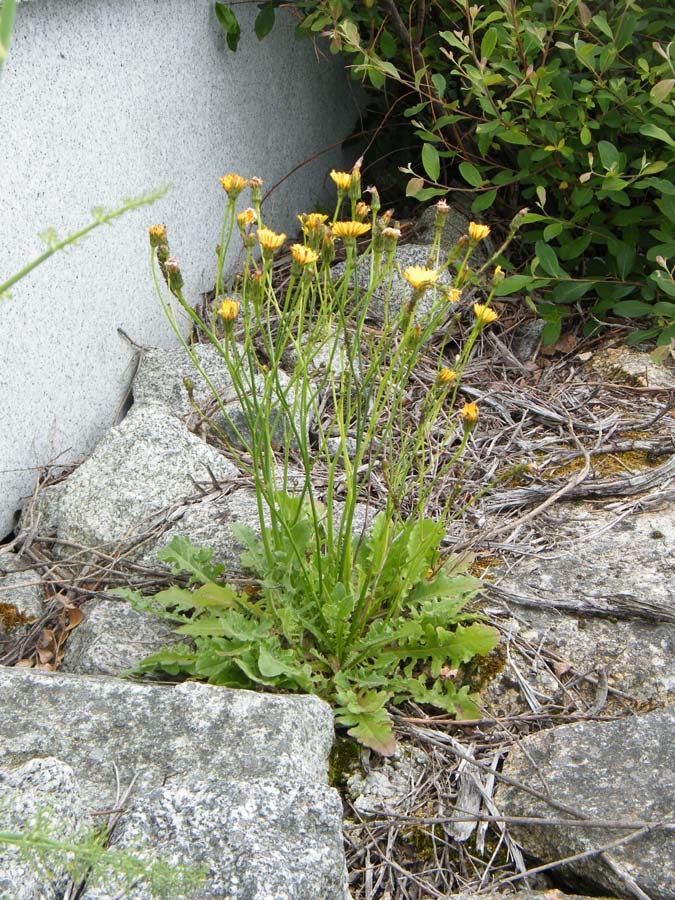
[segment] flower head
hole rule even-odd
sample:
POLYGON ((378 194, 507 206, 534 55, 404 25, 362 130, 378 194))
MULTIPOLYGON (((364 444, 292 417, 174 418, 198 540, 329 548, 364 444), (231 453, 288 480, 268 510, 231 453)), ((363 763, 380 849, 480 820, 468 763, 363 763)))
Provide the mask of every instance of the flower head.
POLYGON ((231 298, 222 298, 218 311, 218 315, 222 317, 227 322, 233 322, 238 316, 240 309, 240 303, 238 300, 231 298))
POLYGON ((446 298, 449 303, 455 303, 459 301, 461 297, 461 289, 457 288, 449 288, 446 294, 446 298))
POLYGON ((328 217, 326 214, 315 212, 314 213, 302 214, 296 216, 301 223, 303 234, 307 235, 313 232, 318 231, 323 224, 327 221, 328 217))
POLYGON ((163 263, 163 272, 167 285, 172 293, 174 294, 182 288, 184 283, 182 274, 180 270, 180 265, 178 260, 173 257, 168 257, 163 263))
POLYGON ((475 242, 478 242, 486 238, 490 233, 490 226, 480 224, 473 222, 469 222, 468 233, 471 240, 475 242))
POLYGON ((248 208, 237 214, 237 223, 242 231, 248 227, 256 223, 257 219, 257 214, 253 208, 248 208))
POLYGON ((340 221, 332 223, 332 231, 334 235, 343 239, 354 239, 367 233, 371 227, 370 223, 355 221, 340 221))
POLYGON ((293 244, 291 247, 291 252, 294 263, 303 268, 311 265, 317 262, 319 255, 315 250, 300 244, 293 244))
POLYGON ((150 243, 152 248, 156 248, 162 244, 166 244, 167 240, 167 229, 165 225, 161 224, 157 224, 150 227, 149 230, 150 243))
POLYGON ((499 318, 498 314, 494 310, 483 304, 475 303, 473 306, 473 310, 477 320, 478 324, 482 327, 494 322, 499 318))
POLYGON ((498 285, 505 279, 505 274, 501 266, 502 265, 497 265, 493 273, 492 283, 494 287, 498 285))
POLYGON ((448 216, 450 207, 444 199, 440 199, 435 205, 435 228, 436 232, 440 232, 443 228, 446 220, 448 216))
POLYGON ((258 240, 263 251, 263 255, 268 254, 272 254, 281 247, 286 239, 286 234, 277 234, 270 229, 265 227, 260 227, 257 232, 258 240))
POLYGON ((393 253, 395 250, 401 235, 401 229, 388 226, 381 230, 381 237, 384 243, 384 250, 388 253, 393 253))
POLYGON ((437 378, 439 385, 447 386, 451 384, 455 381, 457 377, 457 373, 453 370, 447 367, 440 368, 437 378))
POLYGON ((404 277, 410 283, 414 290, 419 291, 423 291, 438 281, 439 274, 436 270, 420 266, 410 266, 404 272, 404 277))
POLYGON ((340 192, 347 192, 350 186, 352 177, 351 173, 339 172, 335 170, 331 170, 330 175, 331 178, 334 182, 340 192))
POLYGON ((249 184, 248 180, 237 174, 233 173, 229 173, 219 179, 222 186, 230 200, 234 200, 244 189, 249 184))
POLYGON ((464 425, 468 430, 472 429, 475 425, 477 421, 479 413, 476 402, 466 402, 462 408, 461 413, 464 425))
POLYGON ((260 204, 262 200, 262 188, 263 182, 261 178, 257 176, 255 176, 250 179, 249 183, 251 190, 251 199, 254 204, 260 204))
POLYGON ((357 202, 355 209, 354 214, 355 219, 362 222, 367 218, 370 212, 370 207, 363 201, 361 200, 357 202))

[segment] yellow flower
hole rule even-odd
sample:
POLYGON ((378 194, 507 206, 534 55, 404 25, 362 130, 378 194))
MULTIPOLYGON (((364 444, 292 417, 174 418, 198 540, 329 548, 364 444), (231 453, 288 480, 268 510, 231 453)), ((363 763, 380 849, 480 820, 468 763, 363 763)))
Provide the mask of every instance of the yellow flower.
POLYGON ((233 173, 229 173, 219 179, 223 188, 231 200, 235 199, 244 189, 249 184, 248 180, 237 174, 233 173))
POLYGON ((341 221, 332 223, 332 230, 334 235, 344 239, 354 239, 367 233, 371 227, 370 223, 355 221, 341 221))
POLYGON ((286 234, 277 234, 270 229, 265 227, 260 227, 257 232, 257 235, 261 248, 265 251, 272 253, 279 249, 286 239, 286 234))
POLYGON ((483 304, 475 303, 473 306, 474 313, 481 327, 494 322, 498 319, 498 315, 494 310, 483 304))
POLYGON ((447 290, 446 298, 449 303, 455 303, 459 301, 461 297, 461 290, 457 288, 451 288, 447 290))
POLYGON ((435 270, 420 266, 410 266, 404 272, 404 277, 412 286, 414 290, 423 291, 432 285, 436 283, 439 277, 439 273, 435 270))
POLYGON ((317 230, 328 220, 328 215, 315 212, 308 214, 300 214, 297 217, 301 224, 303 233, 306 235, 313 231, 317 230))
POLYGON ((233 322, 238 316, 240 309, 240 303, 236 299, 230 298, 223 298, 217 313, 227 322, 233 322))
POLYGON ((339 172, 335 170, 331 170, 330 175, 331 178, 337 186, 338 190, 344 192, 348 190, 350 186, 352 177, 351 173, 339 172))
POLYGON ((482 225, 474 222, 469 222, 468 233, 472 241, 478 242, 486 238, 490 233, 490 227, 486 225, 482 225))
POLYGON ((291 247, 291 252, 293 260, 299 266, 305 267, 316 263, 319 258, 319 254, 310 248, 300 244, 293 244, 291 247))
POLYGON ((368 217, 370 210, 368 204, 363 201, 358 201, 355 208, 355 218, 360 222, 364 221, 368 217))
POLYGON ((493 277, 492 282, 493 286, 499 285, 506 277, 502 268, 499 264, 495 269, 493 273, 493 277))
POLYGON ((473 427, 477 421, 479 412, 476 402, 472 402, 468 403, 465 403, 461 411, 462 418, 464 422, 465 426, 473 427))
POLYGON ((257 221, 257 216, 255 211, 252 207, 247 209, 237 214, 237 221, 242 229, 253 224, 257 221))
POLYGON ((167 242, 167 230, 165 225, 161 224, 157 224, 149 228, 149 234, 151 247, 155 248, 156 247, 167 242))
POLYGON ((449 385, 453 383, 457 377, 457 373, 453 370, 446 367, 440 369, 438 376, 438 380, 439 384, 444 385, 449 385))

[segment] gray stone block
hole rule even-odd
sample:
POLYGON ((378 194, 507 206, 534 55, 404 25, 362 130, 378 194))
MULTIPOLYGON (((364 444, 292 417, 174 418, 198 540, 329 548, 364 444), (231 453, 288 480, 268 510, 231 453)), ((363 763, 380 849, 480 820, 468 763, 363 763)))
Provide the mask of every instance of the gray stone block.
MULTIPOLYGON (((503 774, 527 785, 576 810, 579 814, 602 819, 654 822, 671 821, 675 800, 675 706, 640 716, 632 716, 613 722, 583 722, 547 730, 521 740, 510 753, 503 774)), ((609 858, 653 900, 674 900, 675 845, 671 829, 655 830, 608 852, 609 858)), ((597 848, 630 832, 584 827, 576 823, 572 825, 509 825, 511 833, 528 855, 545 863, 597 848)), ((609 892, 620 898, 632 898, 636 895, 603 858, 594 855, 557 869, 570 887, 609 892)), ((501 813, 506 816, 557 818, 564 814, 516 787, 501 786, 496 798, 501 813)))
POLYGON ((0 768, 6 769, 33 757, 52 756, 67 761, 77 771, 86 800, 97 810, 114 799, 113 761, 125 783, 136 773, 139 795, 170 781, 176 788, 189 777, 223 785, 233 781, 276 781, 293 785, 327 783, 327 756, 333 740, 333 720, 330 708, 315 697, 270 695, 188 682, 172 687, 143 684, 110 678, 0 668, 0 768))
MULTIPOLYGON (((65 820, 87 821, 92 812, 110 807, 116 799, 115 765, 124 790, 135 775, 127 806, 116 829, 116 845, 144 858, 205 867, 206 879, 189 900, 264 900, 348 900, 341 836, 341 804, 337 793, 327 786, 327 758, 334 735, 331 709, 315 697, 263 695, 188 682, 172 687, 132 683, 103 677, 79 676, 0 668, 0 781, 19 766, 49 757, 56 761, 59 779, 47 778, 39 786, 46 807, 57 802, 65 820), (76 791, 68 795, 69 773, 76 772, 76 791)), ((118 888, 113 877, 104 887, 87 889, 86 900, 113 900, 118 888)), ((131 900, 148 899, 147 888, 141 884, 125 895, 131 900)), ((20 792, 10 803, 15 815, 26 807, 20 792)), ((0 872, 6 871, 8 857, 0 846, 0 872)), ((39 900, 53 900, 57 894, 46 892, 39 900)))
MULTIPOLYGON (((339 797, 334 790, 320 785, 284 785, 274 782, 245 783, 229 782, 226 787, 201 780, 179 788, 173 784, 157 788, 148 795, 143 806, 138 806, 124 818, 117 832, 116 848, 143 847, 142 855, 151 859, 153 855, 196 867, 203 866, 207 872, 204 883, 188 896, 196 900, 349 900, 341 834, 342 808, 339 797)), ((86 890, 81 900, 112 900, 116 895, 116 882, 112 878, 105 889, 86 890)), ((126 900, 152 900, 147 886, 141 885, 124 894, 126 900)))
POLYGON ((555 553, 528 560, 510 568, 498 586, 532 599, 527 607, 514 602, 509 606, 523 624, 526 636, 536 645, 543 641, 580 671, 589 672, 605 666, 610 685, 639 699, 666 702, 675 696, 675 625, 672 621, 672 586, 675 581, 675 523, 672 506, 631 515, 618 522, 614 514, 588 505, 564 503, 549 512, 553 531, 562 543, 555 553), (638 612, 641 604, 656 619, 653 624, 636 617, 615 620, 605 615, 585 616, 537 605, 537 598, 559 602, 582 600, 601 611, 604 603, 632 605, 638 612), (662 622, 658 623, 659 609, 664 613, 662 622))
POLYGON ((159 406, 148 405, 134 408, 122 423, 109 431, 88 459, 68 479, 58 509, 58 537, 64 540, 78 542, 90 547, 128 540, 159 510, 195 493, 195 482, 211 483, 211 473, 218 480, 237 478, 239 473, 235 465, 185 429, 180 422, 159 406))
MULTIPOLYGON (((72 767, 63 761, 47 756, 32 759, 11 769, 0 768, 0 831, 23 833, 36 827, 55 841, 74 842, 90 824, 89 811, 79 791, 78 778, 72 767)), ((17 848, 0 841, 0 899, 5 900, 60 900, 68 884, 68 875, 59 854, 51 854, 42 861, 32 862, 17 848)))
POLYGON ((89 601, 81 607, 84 617, 82 622, 69 636, 64 648, 64 658, 60 670, 67 673, 97 675, 116 675, 135 667, 141 660, 165 647, 178 643, 181 638, 175 634, 169 624, 151 614, 134 610, 130 604, 120 599, 89 601))
MULTIPOLYGON (((159 403, 176 415, 190 414, 194 409, 190 402, 184 384, 184 379, 188 378, 193 382, 195 403, 202 409, 213 401, 213 394, 208 384, 197 370, 184 348, 172 350, 146 350, 132 386, 134 404, 159 403)), ((233 386, 225 360, 211 344, 200 344, 193 348, 200 365, 219 393, 229 402, 235 397, 233 386)))
MULTIPOLYGON (((368 317, 374 321, 381 323, 387 319, 391 321, 399 314, 404 304, 410 301, 412 294, 412 289, 409 283, 402 277, 402 273, 410 266, 427 266, 430 248, 428 244, 411 244, 401 244, 397 249, 395 259, 398 268, 394 267, 390 275, 373 291, 368 308, 368 317)), ((366 291, 369 285, 370 273, 370 259, 367 257, 357 262, 356 273, 352 275, 352 284, 357 285, 360 291, 366 291)), ((436 291, 431 288, 426 291, 417 305, 415 317, 418 321, 428 315, 434 303, 436 291)), ((452 287, 452 279, 449 273, 445 270, 438 281, 438 286, 447 288, 452 287)), ((333 278, 341 277, 345 271, 345 263, 339 263, 332 268, 333 278)))

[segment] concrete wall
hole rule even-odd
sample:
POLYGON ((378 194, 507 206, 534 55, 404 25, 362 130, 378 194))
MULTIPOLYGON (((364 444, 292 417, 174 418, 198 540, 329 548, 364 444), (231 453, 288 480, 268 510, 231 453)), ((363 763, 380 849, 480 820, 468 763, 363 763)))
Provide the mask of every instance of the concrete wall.
MULTIPOLYGON (((74 250, 53 257, 13 289, 11 298, 0 303, 0 538, 11 530, 13 514, 34 486, 37 466, 81 459, 114 420, 129 383, 134 353, 117 328, 143 346, 167 346, 173 342, 151 286, 146 228, 157 221, 167 223, 173 253, 179 257, 192 301, 213 285, 215 250, 226 201, 217 178, 229 171, 260 176, 269 187, 308 157, 351 134, 359 112, 346 75, 333 58, 318 59, 311 43, 294 41, 292 18, 281 11, 274 32, 260 43, 252 32, 256 4, 238 6, 243 36, 237 53, 229 52, 208 0, 35 0, 19 4, 11 52, 0 82, 0 283, 43 249, 36 233, 53 226, 62 236, 86 224, 88 211, 96 205, 114 206, 123 198, 169 182, 173 186, 166 198, 95 233, 74 250)), ((266 203, 268 225, 293 230, 295 212, 308 210, 330 190, 325 178, 329 167, 353 162, 336 149, 289 178, 266 203)))

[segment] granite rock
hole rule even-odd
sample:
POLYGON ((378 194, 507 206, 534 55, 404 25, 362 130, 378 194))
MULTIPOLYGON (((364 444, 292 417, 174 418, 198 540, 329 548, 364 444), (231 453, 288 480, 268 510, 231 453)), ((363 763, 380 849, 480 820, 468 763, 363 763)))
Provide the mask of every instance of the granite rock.
MULTIPOLYGON (((409 243, 397 247, 395 258, 396 265, 388 278, 375 288, 372 294, 368 309, 368 317, 379 324, 393 319, 400 313, 402 306, 412 298, 412 289, 401 273, 411 266, 428 266, 430 245, 409 243)), ((364 258, 358 262, 353 277, 362 291, 368 290, 370 275, 370 258, 364 258)), ((434 304, 438 289, 428 289, 417 304, 415 316, 418 321, 428 314, 434 304)), ((444 270, 438 282, 439 287, 451 288, 452 282, 450 274, 444 270)), ((333 277, 337 278, 345 273, 345 263, 339 263, 332 268, 333 277)))
POLYGON ((675 368, 671 365, 653 362, 647 353, 623 346, 615 348, 607 348, 594 354, 588 364, 588 368, 593 375, 609 382, 629 384, 644 387, 675 389, 675 368))
MULTIPOLYGON (((116 833, 116 848, 144 847, 143 856, 167 859, 206 871, 204 882, 187 895, 192 900, 303 900, 345 900, 348 896, 341 833, 342 807, 337 793, 324 785, 303 785, 260 782, 254 784, 230 781, 226 785, 205 781, 194 781, 182 786, 169 785, 156 788, 124 818, 116 833)), ((112 900, 118 886, 112 878, 105 889, 86 890, 81 900, 112 900)), ((124 894, 126 900, 151 900, 152 895, 146 886, 140 885, 124 894)))
MULTIPOLYGON (((520 634, 537 647, 542 641, 580 672, 605 670, 609 685, 641 701, 666 702, 675 696, 675 617, 672 611, 672 586, 675 581, 675 521, 671 504, 617 519, 617 515, 586 504, 563 503, 549 511, 549 522, 560 547, 512 566, 498 581, 498 588, 512 594, 495 595, 518 618, 520 634), (583 601, 587 613, 576 613, 572 605, 583 601), (608 606, 619 612, 620 616, 604 613, 608 606), (547 601, 558 608, 544 606, 547 601)), ((554 689, 553 677, 548 673, 548 688, 554 689)))
POLYGON ((141 660, 165 647, 178 643, 180 639, 168 624, 150 613, 135 611, 128 602, 119 599, 91 601, 82 606, 84 617, 82 622, 69 636, 64 649, 64 658, 60 670, 67 673, 97 675, 117 675, 136 666, 141 660))
POLYGON ((133 408, 120 425, 111 429, 98 444, 91 456, 69 476, 59 502, 57 535, 60 539, 80 543, 88 547, 113 544, 131 539, 153 515, 195 492, 195 482, 211 483, 211 475, 221 482, 240 475, 235 465, 185 429, 178 420, 158 405, 150 404, 133 408))
MULTIPOLYGON (((672 739, 675 722, 675 706, 659 711, 609 722, 582 722, 550 729, 521 739, 508 756, 503 774, 533 788, 583 815, 597 819, 652 822, 671 821, 675 800, 675 744, 672 739)), ((603 891, 620 898, 634 898, 622 874, 632 878, 651 900, 674 900, 675 843, 670 830, 656 829, 606 853, 610 861, 595 855, 569 863, 556 870, 571 889, 603 891)), ((545 863, 598 848, 631 832, 583 827, 576 822, 572 825, 510 825, 510 831, 527 855, 545 863)), ((565 815, 542 800, 514 786, 502 785, 497 792, 496 803, 504 816, 558 818, 565 815)))
MULTIPOLYGON (((204 867, 205 879, 188 897, 192 900, 264 900, 348 900, 341 832, 341 804, 337 793, 327 786, 327 759, 334 735, 331 709, 315 697, 265 695, 189 682, 173 687, 132 683, 104 677, 39 672, 25 669, 0 669, 0 778, 13 778, 19 767, 52 759, 61 774, 52 792, 52 779, 39 786, 46 806, 57 803, 64 821, 80 820, 115 803, 117 775, 123 790, 135 779, 124 812, 116 828, 116 846, 142 857, 204 867), (65 760, 77 782, 71 803, 65 760)), ((119 894, 113 878, 104 888, 91 886, 83 895, 88 900, 110 900, 119 894)), ((10 804, 11 815, 20 815, 25 804, 20 784, 10 804)), ((128 894, 129 900, 147 900, 146 888, 141 883, 128 894)), ((0 872, 6 872, 10 855, 0 846, 0 872)), ((55 900, 58 893, 45 892, 39 900, 55 900)))
POLYGON ((39 572, 26 566, 19 556, 11 552, 1 551, 0 556, 0 605, 8 605, 13 607, 21 618, 31 621, 39 617, 43 610, 44 589, 39 572))
MULTIPOLYGON (((193 398, 201 409, 212 401, 213 395, 211 389, 183 348, 169 350, 152 349, 144 351, 141 363, 133 383, 133 398, 136 405, 155 403, 162 405, 175 415, 189 414, 193 411, 183 379, 190 379, 193 384, 193 398)), ((192 348, 202 369, 217 390, 228 402, 234 399, 235 395, 230 375, 225 361, 216 348, 209 344, 197 344, 192 348)))
MULTIPOLYGON (((71 766, 60 760, 46 756, 42 758, 35 758, 10 769, 0 768, 0 831, 23 833, 36 829, 57 841, 76 842, 90 824, 89 811, 80 794, 77 775, 71 766)), ((67 887, 69 876, 58 854, 51 854, 44 865, 31 862, 16 848, 0 842, 0 897, 4 900, 59 900, 67 887)))

